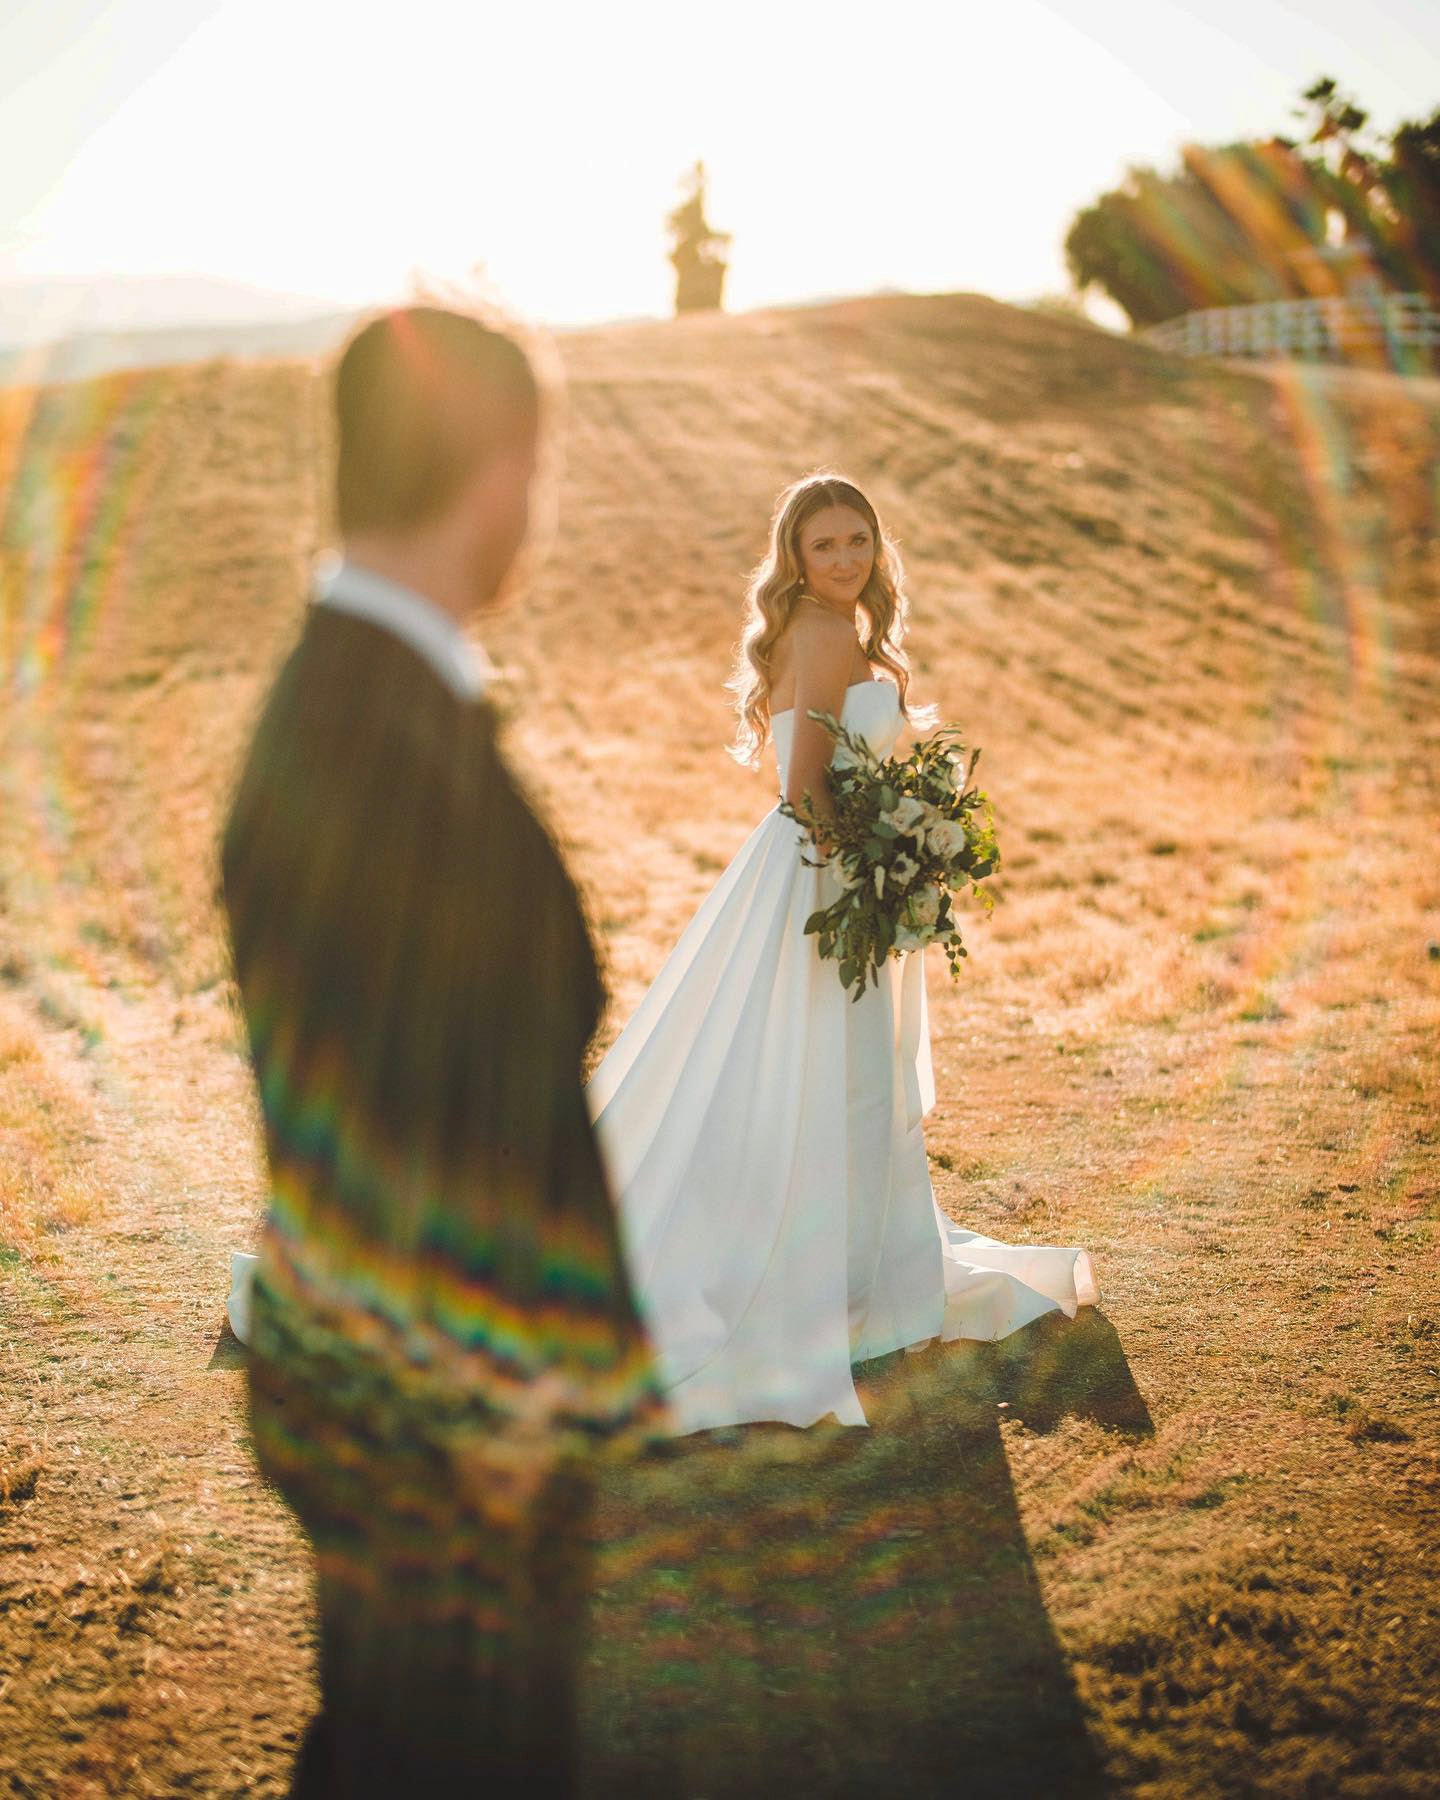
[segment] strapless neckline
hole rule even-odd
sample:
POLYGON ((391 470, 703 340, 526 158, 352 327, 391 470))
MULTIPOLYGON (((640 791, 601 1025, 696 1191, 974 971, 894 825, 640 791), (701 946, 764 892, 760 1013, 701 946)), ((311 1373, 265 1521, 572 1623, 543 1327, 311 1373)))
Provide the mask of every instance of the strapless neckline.
MULTIPOLYGON (((848 684, 845 692, 848 693, 863 686, 894 686, 882 678, 870 677, 848 684)), ((771 720, 793 713, 794 708, 793 703, 791 706, 771 712, 771 720)))

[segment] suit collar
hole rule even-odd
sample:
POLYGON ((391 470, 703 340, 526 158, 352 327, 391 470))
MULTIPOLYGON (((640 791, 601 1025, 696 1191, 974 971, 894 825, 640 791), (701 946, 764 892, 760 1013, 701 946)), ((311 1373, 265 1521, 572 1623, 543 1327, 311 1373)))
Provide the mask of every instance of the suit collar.
POLYGON ((482 650, 466 637, 453 618, 428 597, 354 561, 331 554, 316 566, 311 603, 328 606, 372 622, 406 642, 431 665, 437 675, 462 699, 476 699, 496 672, 482 650))

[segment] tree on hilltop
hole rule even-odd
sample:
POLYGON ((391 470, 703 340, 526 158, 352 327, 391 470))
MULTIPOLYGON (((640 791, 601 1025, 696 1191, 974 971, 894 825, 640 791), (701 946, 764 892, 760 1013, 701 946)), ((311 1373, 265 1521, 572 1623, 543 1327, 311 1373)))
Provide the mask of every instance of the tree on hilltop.
POLYGON ((724 278, 728 267, 724 253, 732 234, 715 231, 706 221, 704 204, 706 176, 703 161, 697 161, 685 178, 685 196, 666 219, 672 242, 670 260, 676 271, 675 313, 720 308, 724 278))

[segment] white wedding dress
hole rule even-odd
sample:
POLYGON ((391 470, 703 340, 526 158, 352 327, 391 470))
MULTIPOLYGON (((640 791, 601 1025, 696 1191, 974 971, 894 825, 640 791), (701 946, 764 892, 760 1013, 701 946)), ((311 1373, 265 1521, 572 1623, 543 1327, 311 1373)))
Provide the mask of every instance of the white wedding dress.
MULTIPOLYGON (((866 1424, 850 1364, 938 1338, 996 1339, 1057 1308, 1069 1316, 1099 1298, 1091 1257, 1085 1248, 1004 1244, 953 1225, 934 1202, 921 1121, 934 1101, 922 952, 887 961, 880 985, 853 1002, 803 924, 839 894, 832 875, 801 860, 805 837, 776 805, 756 826, 689 923, 651 986, 585 1090, 617 1201, 629 1264, 679 1432, 765 1419, 805 1426, 831 1413, 843 1424, 866 1424)), ((892 748, 903 721, 894 685, 875 679, 848 688, 841 719, 880 755, 892 748)), ((788 710, 772 716, 780 791, 784 787, 794 719, 788 710)))

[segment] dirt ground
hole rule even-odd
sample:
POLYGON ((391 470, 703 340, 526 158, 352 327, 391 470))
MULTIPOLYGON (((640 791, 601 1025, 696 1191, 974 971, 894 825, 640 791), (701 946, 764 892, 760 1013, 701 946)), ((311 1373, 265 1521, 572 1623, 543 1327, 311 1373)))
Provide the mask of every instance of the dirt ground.
MULTIPOLYGON (((1103 1303, 992 1345, 955 1345, 865 1371, 872 1430, 707 1434, 605 1493, 586 1707, 591 1792, 647 1792, 670 1767, 685 1794, 840 1793, 1418 1796, 1438 1785, 1440 1038, 1440 383, 1297 367, 1194 364, 970 295, 889 298, 563 334, 568 420, 558 529, 526 598, 482 633, 504 670, 510 748, 571 849, 606 955, 613 1000, 595 1055, 618 1029, 693 909, 774 796, 774 776, 729 761, 725 679, 741 593, 782 482, 826 462, 862 481, 900 542, 912 587, 915 688, 978 742, 1005 854, 993 916, 974 912, 962 979, 928 968, 938 1102, 926 1125, 937 1197, 960 1223, 1002 1238, 1089 1246, 1103 1303)), ((255 706, 301 621, 309 557, 328 539, 324 373, 307 364, 210 365, 0 396, 0 1794, 277 1795, 314 1700, 312 1618, 303 1542, 251 1468, 240 1420, 242 1355, 222 1323, 229 1251, 251 1244, 265 1195, 249 1069, 213 904, 215 833, 255 706)))

